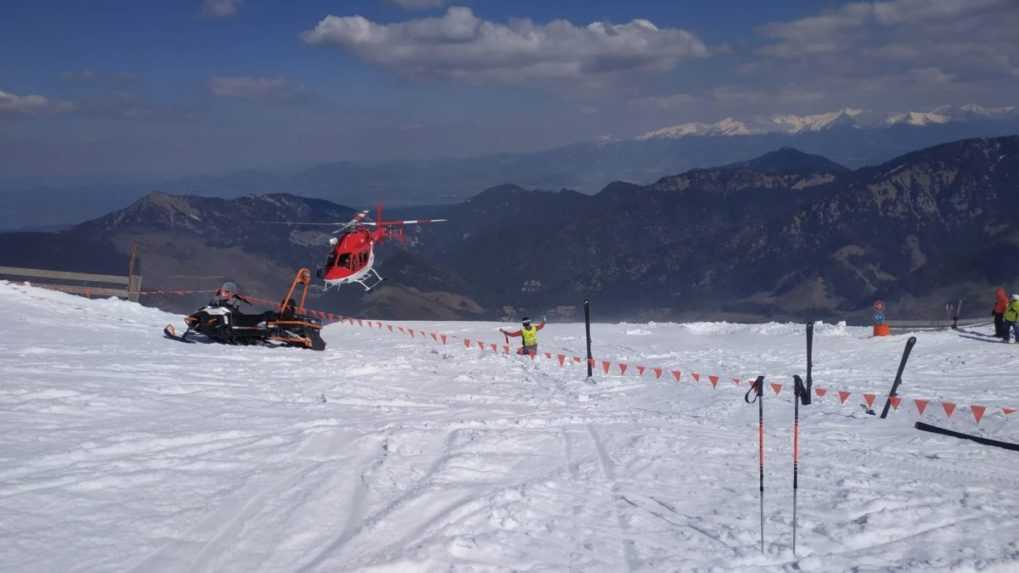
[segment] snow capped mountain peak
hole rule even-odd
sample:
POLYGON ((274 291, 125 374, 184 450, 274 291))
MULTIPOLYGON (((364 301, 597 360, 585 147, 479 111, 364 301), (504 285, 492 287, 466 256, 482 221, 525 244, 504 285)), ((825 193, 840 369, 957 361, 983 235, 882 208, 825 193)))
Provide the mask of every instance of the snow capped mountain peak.
POLYGON ((965 104, 959 108, 968 114, 990 118, 1011 115, 1016 111, 1016 106, 986 107, 975 104, 965 104))
POLYGON ((1012 106, 987 107, 974 104, 967 104, 962 106, 946 105, 927 111, 879 112, 858 108, 848 107, 825 113, 803 115, 795 114, 783 114, 742 120, 730 117, 714 123, 691 122, 679 124, 647 132, 637 137, 638 140, 664 139, 677 139, 690 136, 743 136, 773 133, 792 135, 823 132, 839 128, 870 129, 895 126, 926 127, 942 125, 957 122, 1005 121, 1012 122, 1019 120, 1019 108, 1012 106))
POLYGON ((903 124, 913 126, 922 126, 944 124, 952 121, 952 117, 943 113, 929 112, 907 112, 890 115, 884 122, 889 125, 899 125, 903 124))
POLYGON ((680 124, 644 133, 636 139, 640 140, 661 139, 672 139, 693 136, 731 136, 750 135, 758 132, 749 128, 745 123, 729 117, 715 123, 708 123, 694 122, 680 124))
POLYGON ((771 123, 781 131, 793 134, 807 132, 816 132, 841 127, 859 127, 856 120, 865 110, 847 107, 834 112, 810 115, 776 115, 771 118, 771 123))

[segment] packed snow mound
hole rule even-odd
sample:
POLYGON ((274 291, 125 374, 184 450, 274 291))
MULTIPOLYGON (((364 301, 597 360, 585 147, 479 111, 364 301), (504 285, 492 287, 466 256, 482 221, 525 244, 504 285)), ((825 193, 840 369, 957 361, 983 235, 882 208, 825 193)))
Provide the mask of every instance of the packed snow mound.
MULTIPOLYGON (((503 353, 496 323, 400 322, 393 326, 448 335, 448 343, 367 326, 332 324, 323 329, 327 350, 184 344, 162 338, 161 326, 180 317, 119 300, 92 300, 0 281, 0 302, 7 311, 0 346, 0 553, 8 570, 260 571, 447 570, 612 571, 712 570, 717 571, 1016 570, 1019 496, 1015 453, 915 431, 916 411, 902 406, 885 421, 864 413, 859 396, 889 386, 907 335, 875 339, 844 325, 817 325, 815 385, 854 393, 844 406, 832 393, 801 409, 798 554, 792 554, 792 412, 788 376, 803 372, 803 324, 593 324, 594 354, 614 366, 587 383, 585 362, 560 366, 555 355, 583 356, 583 324, 550 324, 538 335, 543 353, 535 360, 503 353), (768 375, 764 404, 766 461, 765 552, 759 552, 757 406, 743 403, 746 384, 694 382, 692 372, 741 378, 768 375), (464 339, 496 343, 499 353, 463 345, 464 339), (632 365, 622 377, 615 365, 625 361, 632 365)), ((959 402, 953 418, 932 401, 922 420, 1003 439, 1016 438, 1018 421, 990 405, 1019 403, 1017 345, 987 344, 987 328, 922 334, 904 378, 903 393, 959 402), (988 412, 977 426, 963 404, 987 403, 988 412)))

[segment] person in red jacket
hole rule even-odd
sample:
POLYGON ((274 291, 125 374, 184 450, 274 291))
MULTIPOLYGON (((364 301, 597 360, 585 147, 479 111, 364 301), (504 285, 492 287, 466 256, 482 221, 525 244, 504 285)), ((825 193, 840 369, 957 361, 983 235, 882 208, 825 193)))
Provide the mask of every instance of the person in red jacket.
POLYGON ((1005 325, 1004 314, 1009 304, 1008 296, 1003 288, 998 288, 995 294, 996 298, 992 313, 994 318, 995 330, 995 336, 1003 339, 1007 341, 1009 336, 1008 331, 1005 325))
POLYGON ((526 317, 522 319, 522 326, 521 330, 511 331, 500 329, 501 333, 508 337, 522 337, 522 346, 517 352, 517 354, 524 355, 537 355, 537 332, 545 327, 545 322, 543 321, 539 324, 533 326, 529 318, 526 317))

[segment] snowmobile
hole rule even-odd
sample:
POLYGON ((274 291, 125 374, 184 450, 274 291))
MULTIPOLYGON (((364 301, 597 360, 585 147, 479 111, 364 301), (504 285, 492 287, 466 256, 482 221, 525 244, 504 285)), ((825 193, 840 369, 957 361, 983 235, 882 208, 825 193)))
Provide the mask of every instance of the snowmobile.
MULTIPOLYGON (((277 309, 258 314, 242 314, 235 305, 210 303, 185 318, 187 329, 183 334, 178 335, 173 325, 169 323, 164 329, 164 336, 182 342, 210 342, 243 345, 285 346, 324 350, 326 342, 320 337, 321 322, 305 313, 304 305, 311 279, 311 272, 303 267, 297 273, 287 293, 277 309), (293 296, 299 286, 304 286, 299 305, 295 303, 293 296)), ((239 295, 233 295, 235 299, 250 304, 248 300, 239 295)))

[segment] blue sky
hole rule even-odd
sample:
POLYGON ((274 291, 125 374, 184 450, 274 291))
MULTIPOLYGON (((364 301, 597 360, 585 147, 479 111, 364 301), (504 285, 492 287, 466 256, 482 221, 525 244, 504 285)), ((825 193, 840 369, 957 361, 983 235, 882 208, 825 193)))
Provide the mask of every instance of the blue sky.
POLYGON ((621 139, 680 122, 714 122, 729 116, 745 120, 777 114, 814 114, 851 107, 884 112, 930 110, 943 105, 1016 106, 1019 85, 1019 4, 1013 0, 890 0, 879 2, 823 2, 536 1, 350 0, 283 2, 252 0, 203 0, 166 2, 6 0, 0 22, 0 177, 105 175, 116 176, 172 176, 256 168, 281 168, 324 161, 461 156, 492 152, 533 150, 600 138, 621 139))

